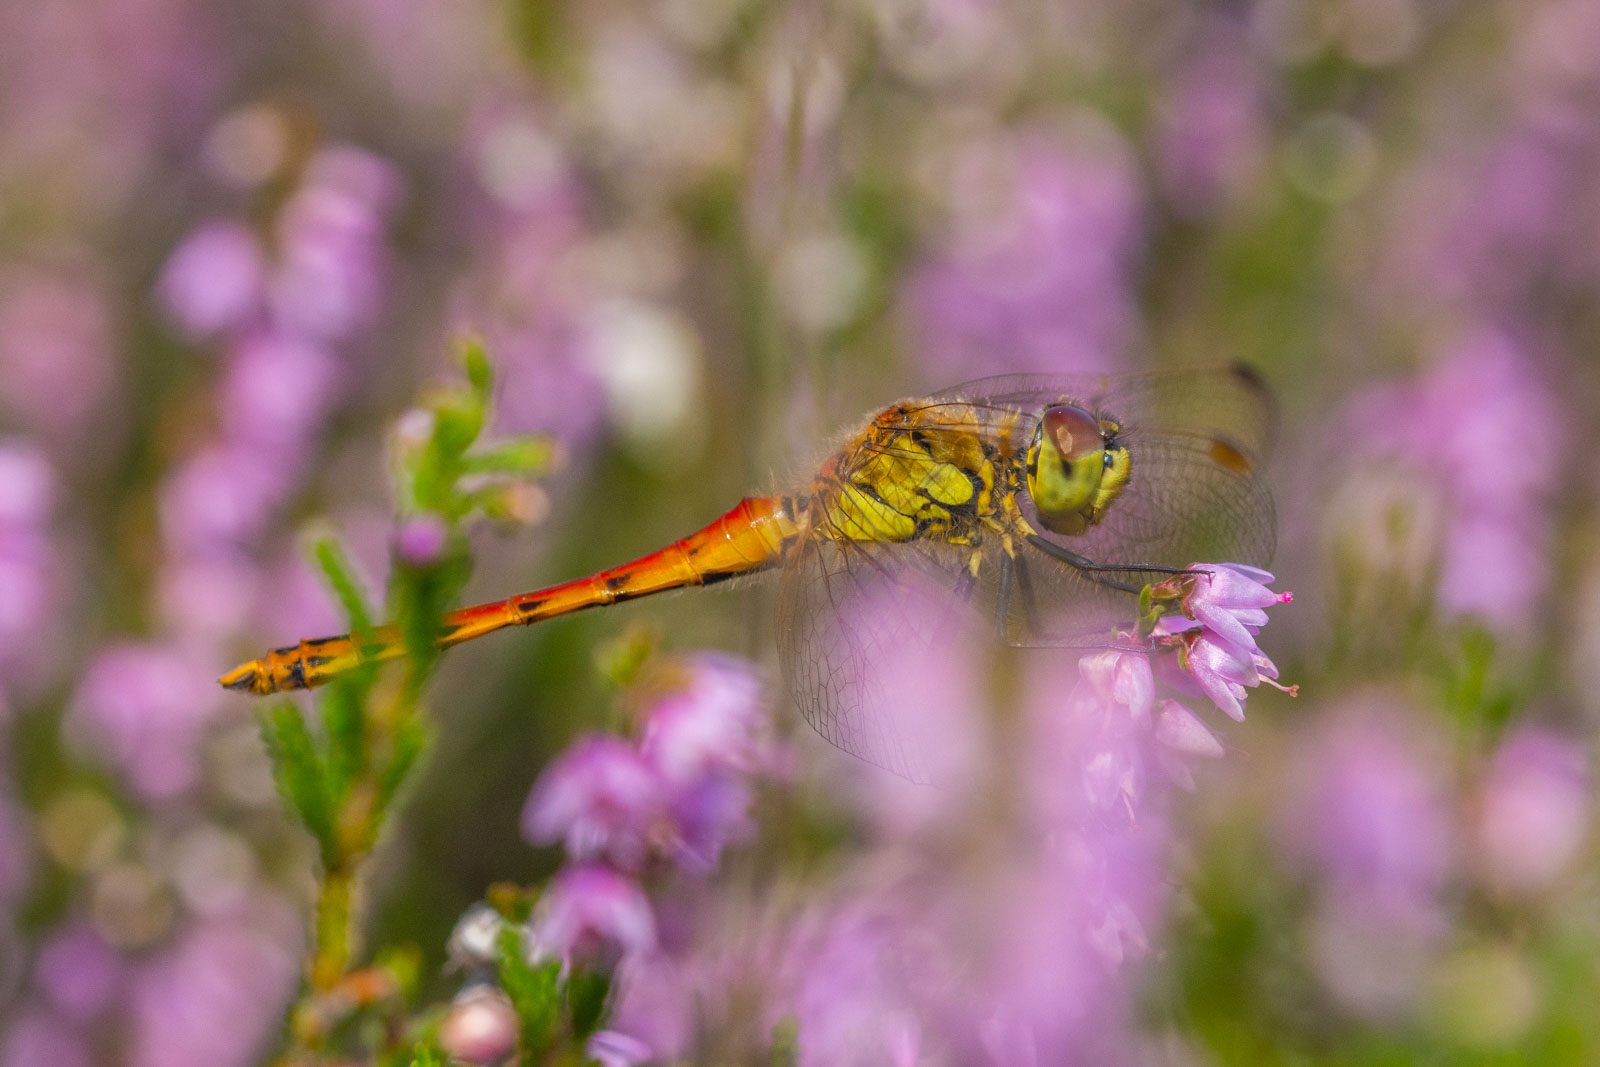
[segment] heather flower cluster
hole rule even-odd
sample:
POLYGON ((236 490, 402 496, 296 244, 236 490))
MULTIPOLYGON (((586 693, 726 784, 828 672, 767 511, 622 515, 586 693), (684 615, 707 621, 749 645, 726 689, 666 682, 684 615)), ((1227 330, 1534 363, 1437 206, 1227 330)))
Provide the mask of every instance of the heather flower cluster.
POLYGON ((1180 595, 1179 613, 1162 617, 1155 625, 1156 633, 1172 642, 1179 652, 1180 670, 1170 676, 1178 685, 1192 684, 1232 719, 1242 722, 1245 690, 1265 683, 1277 687, 1278 670, 1254 640, 1267 621, 1266 607, 1292 601, 1292 593, 1275 593, 1267 587, 1274 575, 1260 569, 1237 564, 1192 564, 1188 569, 1196 573, 1175 583, 1187 586, 1180 595))
POLYGON ((754 778, 775 773, 779 767, 759 682, 748 665, 729 657, 704 655, 685 660, 667 692, 652 701, 643 714, 638 743, 610 734, 590 734, 575 743, 543 772, 523 811, 523 835, 536 844, 562 843, 571 861, 602 864, 629 877, 663 867, 705 872, 715 870, 725 845, 747 839, 753 828, 749 820, 754 778))
MULTIPOLYGON (((950 802, 902 798, 894 785, 858 792, 867 840, 826 882, 801 889, 802 905, 783 886, 720 883, 708 894, 668 899, 677 937, 661 936, 653 952, 636 952, 638 908, 607 903, 610 885, 586 873, 595 903, 617 927, 611 939, 624 947, 605 1063, 691 1059, 726 1041, 748 1058, 786 1041, 802 1064, 918 1062, 925 1058, 994 1063, 1119 1055, 1134 1028, 1130 998, 1165 905, 1161 869, 1169 845, 1166 785, 1194 788, 1193 760, 1222 756, 1222 744, 1191 708, 1161 692, 1150 652, 1111 650, 1084 655, 1070 678, 1048 659, 1035 665, 1015 739, 994 737, 971 704, 933 713, 923 723, 1016 768, 1003 782, 943 761, 950 802)), ((1270 573, 1224 565, 1184 579, 1192 647, 1219 647, 1257 672, 1249 675, 1195 655, 1174 668, 1196 692, 1207 686, 1230 715, 1240 713, 1244 690, 1277 673, 1255 644, 1268 605, 1289 599, 1266 588, 1270 573)), ((674 848, 680 832, 650 816, 645 777, 617 746, 590 741, 562 758, 533 797, 542 812, 575 768, 603 767, 605 805, 587 806, 596 821, 584 825, 569 817, 542 828, 546 839, 565 830, 569 849, 636 866, 642 856, 674 848)), ((898 693, 980 692, 959 676, 976 663, 956 645, 882 650, 898 693), (903 688, 917 674, 925 686, 903 688)))
MULTIPOLYGON (((716 874, 723 849, 753 837, 752 807, 758 781, 781 773, 785 762, 771 732, 770 716, 755 667, 735 657, 705 653, 653 664, 642 687, 637 740, 610 733, 589 733, 570 744, 541 774, 527 800, 522 819, 523 835, 535 845, 562 844, 568 862, 543 888, 520 935, 519 953, 533 966, 558 962, 561 979, 575 988, 586 974, 616 974, 663 953, 661 924, 649 891, 667 892, 676 877, 700 879, 716 874)), ((452 940, 452 957, 470 976, 438 1036, 448 1054, 471 1063, 499 1062, 516 1044, 516 1018, 502 1019, 495 966, 508 923, 498 913, 480 905, 463 917, 452 940), (473 1021, 480 1018, 496 1039, 477 1033, 473 1021)), ((588 1054, 604 1063, 643 1061, 649 1051, 627 1034, 602 1029, 588 1035, 588 1054)))

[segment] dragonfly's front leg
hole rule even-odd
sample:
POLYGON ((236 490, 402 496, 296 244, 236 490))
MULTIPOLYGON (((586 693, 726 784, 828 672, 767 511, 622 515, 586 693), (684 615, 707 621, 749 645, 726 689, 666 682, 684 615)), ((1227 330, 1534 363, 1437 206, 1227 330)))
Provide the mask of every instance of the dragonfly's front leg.
POLYGON ((1158 574, 1170 577, 1183 574, 1194 573, 1185 568, 1177 568, 1148 564, 1105 564, 1097 563, 1035 533, 1025 535, 1027 542, 1045 554, 1079 571, 1092 581, 1103 586, 1135 594, 1141 593, 1144 586, 1116 580, 1106 576, 1112 572, 1128 572, 1158 574))
POLYGON ((1001 554, 1000 573, 996 604, 996 630, 1001 640, 1010 643, 1009 620, 1010 601, 1015 573, 1016 562, 1009 543, 1001 554))

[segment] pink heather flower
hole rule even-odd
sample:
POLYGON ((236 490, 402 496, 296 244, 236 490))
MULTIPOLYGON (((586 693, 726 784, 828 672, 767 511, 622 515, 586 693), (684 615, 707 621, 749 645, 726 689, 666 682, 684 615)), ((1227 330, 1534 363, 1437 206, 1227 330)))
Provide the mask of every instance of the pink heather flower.
POLYGON ((208 663, 204 667, 172 648, 154 644, 125 644, 106 647, 90 665, 73 700, 69 720, 75 735, 101 751, 138 792, 151 799, 172 797, 191 789, 199 779, 198 750, 202 732, 218 705, 208 663))
POLYGON ((182 933, 173 945, 143 962, 131 977, 128 992, 134 1032, 126 1062, 132 1067, 169 1067, 173 1064, 203 1063, 217 1067, 240 1067, 255 1062, 281 1021, 284 1006, 295 989, 303 942, 296 920, 278 898, 260 896, 239 913, 205 921, 182 933))
POLYGON ((1274 685, 1279 671, 1256 644, 1256 636, 1267 621, 1265 606, 1292 601, 1292 593, 1274 594, 1266 585, 1274 576, 1260 569, 1237 564, 1196 564, 1189 567, 1205 573, 1177 579, 1193 585, 1182 601, 1184 616, 1168 615, 1159 621, 1155 632, 1180 648, 1179 666, 1192 680, 1192 686, 1180 675, 1169 675, 1172 682, 1188 690, 1195 686, 1231 718, 1242 722, 1246 689, 1266 682, 1274 685))
POLYGON ((43 1010, 32 1009, 25 1012, 18 1012, 9 1019, 0 1041, 0 1067, 90 1067, 92 1061, 79 1029, 43 1010))
POLYGON ((1206 217, 1239 202, 1261 169, 1266 147, 1267 104, 1260 62, 1243 26, 1219 19, 1185 50, 1165 95, 1157 131, 1161 184, 1168 200, 1183 216, 1206 217))
POLYGON ((1292 601, 1292 594, 1272 592, 1266 585, 1275 580, 1273 574, 1261 569, 1238 564, 1191 564, 1190 569, 1204 572, 1194 577, 1193 589, 1184 602, 1185 609, 1193 618, 1223 641, 1254 653, 1258 650, 1254 637, 1268 621, 1265 607, 1292 601))
POLYGON ((1193 712, 1175 700, 1163 699, 1158 702, 1153 736, 1159 747, 1154 751, 1156 760, 1172 782, 1183 789, 1194 789, 1195 782, 1187 761, 1195 758, 1214 759, 1223 757, 1225 751, 1220 741, 1193 712))
POLYGON ((1187 756, 1206 758, 1220 758, 1224 753, 1223 747, 1215 735, 1193 712, 1175 700, 1163 699, 1157 705, 1154 739, 1177 753, 1187 756))
POLYGON ((527 935, 528 954, 532 960, 560 959, 564 966, 571 966, 574 960, 597 960, 603 966, 651 952, 656 947, 656 924, 649 902, 637 883, 607 867, 591 863, 565 868, 554 877, 536 907, 527 935))
POLYGON ((263 256, 259 241, 246 225, 229 221, 215 221, 201 225, 188 235, 171 254, 157 284, 158 298, 168 313, 193 336, 204 337, 242 326, 259 308, 263 297, 263 256))
POLYGON ((161 490, 160 507, 163 531, 169 545, 197 552, 226 548, 251 541, 262 532, 291 487, 300 459, 266 454, 261 448, 224 444, 194 455, 169 475, 161 490))
POLYGON ((59 614, 56 609, 60 594, 60 564, 49 526, 55 491, 54 470, 39 449, 19 440, 0 441, 0 591, 0 664, 7 668, 7 681, 20 686, 36 680, 33 676, 47 673, 53 636, 51 621, 59 614))
MULTIPOLYGON (((1060 738, 1040 747, 1039 755, 1048 761, 1052 757, 1071 770, 1059 774, 1059 783, 1082 791, 1094 809, 1126 816, 1141 797, 1145 778, 1144 741, 1148 733, 1155 692, 1154 676, 1148 654, 1107 651, 1082 656, 1078 663, 1078 680, 1059 710, 1040 708, 1039 715, 1062 720, 1055 730, 1060 738)), ((1071 808, 1059 809, 1057 815, 1072 820, 1084 814, 1071 808)))
POLYGON ((672 794, 672 815, 676 825, 676 840, 672 858, 684 869, 704 874, 716 869, 725 845, 749 840, 754 835, 754 825, 750 817, 752 790, 746 778, 725 772, 714 772, 697 781, 679 785, 672 794))
POLYGON ((270 301, 277 323, 295 333, 320 340, 342 340, 369 321, 377 311, 384 254, 382 226, 400 191, 400 178, 390 164, 375 155, 349 147, 334 147, 323 150, 308 168, 306 183, 294 194, 277 223, 281 256, 269 281, 270 301))
POLYGON ((439 561, 446 546, 448 531, 442 518, 434 514, 412 515, 400 521, 394 535, 394 550, 399 559, 414 567, 431 566, 439 561))
POLYGON ((67 452, 105 447, 107 433, 115 431, 114 423, 104 422, 85 433, 112 384, 119 359, 112 303, 103 284, 87 271, 0 268, 0 379, 6 386, 0 393, 0 409, 15 423, 49 436, 67 452))
POLYGON ((643 756, 674 784, 692 782, 717 772, 759 773, 771 766, 772 754, 765 735, 770 715, 762 699, 760 682, 749 663, 731 656, 704 654, 685 660, 686 684, 652 705, 647 712, 640 748, 643 756))
POLYGON ((1218 642, 1211 631, 1203 631, 1188 644, 1185 665, 1203 692, 1225 713, 1236 721, 1244 721, 1243 703, 1247 696, 1245 689, 1277 677, 1276 667, 1261 653, 1248 654, 1237 647, 1218 642))
POLYGON ((53 509, 56 487, 54 469, 42 450, 22 439, 8 439, 0 442, 0 527, 37 527, 47 522, 53 509))
POLYGON ((603 1067, 633 1067, 656 1058, 649 1046, 638 1039, 616 1030, 601 1030, 591 1035, 586 1045, 586 1053, 603 1067))
POLYGON ((895 915, 892 901, 870 899, 844 902, 823 918, 824 926, 799 937, 788 962, 799 982, 783 1000, 782 1013, 792 1012, 797 1022, 801 1067, 888 1065, 906 1067, 914 1064, 921 1039, 917 1016, 941 967, 929 951, 933 944, 918 944, 912 924, 895 915))
POLYGON ((1304 768, 1294 779, 1303 792, 1290 809, 1289 831, 1295 845, 1317 865, 1340 893, 1427 900, 1443 885, 1453 864, 1454 829, 1433 742, 1419 733, 1406 706, 1398 700, 1339 715, 1317 729, 1315 736, 1304 743, 1304 768))
POLYGON ((1282 828, 1288 849, 1302 857, 1320 878, 1312 884, 1317 892, 1308 929, 1312 958, 1321 981, 1344 1007, 1368 1019, 1391 1019, 1411 1008, 1439 949, 1447 924, 1441 896, 1453 868, 1454 823, 1436 738, 1427 733, 1427 723, 1397 699, 1339 712, 1310 732, 1299 746, 1301 758, 1292 772, 1282 828))
POLYGON ((1044 130, 973 142, 951 164, 949 200, 955 220, 941 250, 909 278, 902 292, 902 316, 933 374, 944 381, 1001 370, 1107 369, 1107 360, 1124 348, 1137 329, 1131 277, 1139 246, 1140 212, 1137 172, 1128 144, 1108 125, 1084 118, 1068 138, 1044 130), (996 366, 994 354, 1004 352, 1008 365, 996 366))
POLYGON ((592 734, 577 741, 553 761, 540 776, 523 810, 522 832, 529 841, 542 844, 563 841, 569 855, 576 859, 604 858, 626 871, 642 870, 653 849, 677 836, 668 811, 670 797, 661 773, 627 741, 610 735, 592 734))
POLYGON ((285 332, 259 331, 250 333, 232 346, 221 388, 220 407, 229 438, 238 442, 293 453, 298 445, 312 439, 335 400, 343 376, 337 360, 327 348, 285 332))
POLYGON ((1549 888, 1571 863, 1589 832, 1592 806, 1587 760, 1581 747, 1566 737, 1539 728, 1527 728, 1509 738, 1493 757, 1480 797, 1475 830, 1476 844, 1485 878, 1496 888, 1508 893, 1531 894, 1549 888))
POLYGON ((90 1021, 109 1004, 120 988, 124 968, 118 953, 87 925, 73 925, 57 933, 41 950, 35 965, 35 983, 63 1017, 81 1025, 90 1021))
POLYGON ((1445 517, 1436 545, 1431 546, 1438 569, 1437 599, 1446 613, 1477 617, 1509 633, 1530 621, 1549 582, 1548 566, 1552 505, 1571 436, 1568 413, 1523 338, 1500 328, 1479 327, 1458 338, 1414 382, 1377 386, 1359 395, 1349 406, 1340 446, 1384 461, 1412 474, 1419 489, 1445 517))

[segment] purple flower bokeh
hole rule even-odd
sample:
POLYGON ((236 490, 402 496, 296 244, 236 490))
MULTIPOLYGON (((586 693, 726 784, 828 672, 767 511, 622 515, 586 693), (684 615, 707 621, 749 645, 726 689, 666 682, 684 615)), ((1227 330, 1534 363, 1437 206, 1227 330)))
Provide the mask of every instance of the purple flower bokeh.
POLYGON ((1360 455, 1384 457, 1416 473, 1423 497, 1436 496, 1445 518, 1441 544, 1436 545, 1439 605, 1451 615, 1471 615, 1507 631, 1526 626, 1549 587, 1548 552, 1551 535, 1551 508, 1563 466, 1569 429, 1562 405, 1524 343, 1504 330, 1482 329, 1465 334, 1442 352, 1440 361, 1412 384, 1375 387, 1359 395, 1347 409, 1347 446, 1360 455))
POLYGON ((1479 797, 1473 836, 1484 879, 1501 893, 1529 895, 1549 889, 1573 863, 1584 840, 1590 835, 1593 806, 1588 761, 1584 750, 1572 739, 1545 729, 1527 726, 1504 741, 1492 758, 1479 797))
POLYGON ((1139 190, 1128 148, 1109 126, 1087 119, 1066 139, 1040 130, 977 142, 961 153, 950 175, 951 231, 942 249, 908 278, 902 293, 901 319, 932 380, 939 385, 1001 371, 1090 371, 1116 368, 1134 343, 1138 332, 1131 282, 1141 243, 1139 190))
POLYGON ((1414 1004, 1448 925, 1444 893, 1458 863, 1458 833, 1438 739, 1396 697, 1330 714, 1307 741, 1294 775, 1295 791, 1285 809, 1283 828, 1291 853, 1300 856, 1318 876, 1318 892, 1310 929, 1313 959, 1323 984, 1346 1009, 1370 1019, 1391 1019, 1414 1004))
MULTIPOLYGON (((692 1058, 702 1037, 731 1034, 748 1056, 761 1049, 781 1020, 794 1020, 801 1064, 955 1062, 989 1063, 1099 1061, 1120 1056, 1136 1026, 1131 996, 1167 896, 1162 863, 1170 842, 1164 784, 1194 785, 1188 762, 1222 754, 1220 742, 1187 707, 1161 694, 1150 653, 1114 649, 1082 655, 1073 666, 1046 658, 1034 662, 1010 731, 974 733, 981 706, 982 641, 954 626, 908 635, 904 599, 917 591, 896 587, 900 599, 851 601, 847 631, 875 652, 864 692, 894 701, 882 728, 916 727, 917 769, 950 772, 922 804, 887 786, 847 790, 867 828, 866 844, 799 908, 780 893, 731 896, 723 886, 678 902, 658 949, 620 968, 611 1032, 642 1044, 654 1059, 692 1058), (925 756, 957 750, 985 754, 981 764, 925 756)), ((1288 599, 1265 588, 1264 571, 1217 568, 1223 576, 1193 592, 1191 608, 1210 622, 1190 621, 1220 646, 1239 641, 1254 653, 1266 605, 1288 599)))
POLYGON ((221 704, 202 664, 169 647, 151 644, 126 644, 105 648, 87 672, 72 705, 71 722, 86 742, 100 750, 126 775, 131 787, 149 799, 172 798, 192 789, 198 782, 198 750, 206 724, 221 704))

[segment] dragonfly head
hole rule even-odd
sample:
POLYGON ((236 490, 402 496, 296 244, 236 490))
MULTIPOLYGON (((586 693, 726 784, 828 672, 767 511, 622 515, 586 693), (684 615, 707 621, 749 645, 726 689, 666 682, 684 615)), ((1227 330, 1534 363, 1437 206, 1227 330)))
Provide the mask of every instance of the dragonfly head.
POLYGON ((1025 457, 1028 490, 1043 525, 1052 532, 1071 535, 1081 533, 1098 521, 1129 480, 1130 458, 1126 447, 1117 438, 1120 427, 1114 422, 1099 419, 1081 407, 1064 404, 1047 408, 1039 419, 1025 457))

